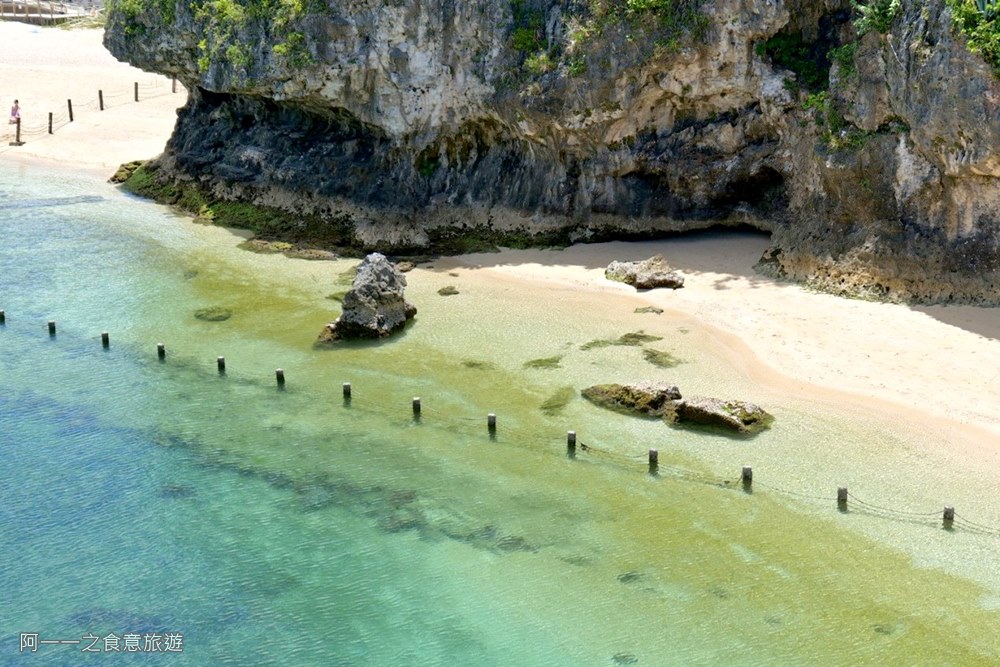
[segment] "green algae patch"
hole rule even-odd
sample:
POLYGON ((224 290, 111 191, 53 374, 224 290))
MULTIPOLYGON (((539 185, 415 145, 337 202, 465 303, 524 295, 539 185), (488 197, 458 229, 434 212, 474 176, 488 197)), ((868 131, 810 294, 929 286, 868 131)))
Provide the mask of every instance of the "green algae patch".
POLYGON ((458 295, 459 293, 458 289, 454 286, 449 285, 441 288, 436 292, 442 296, 447 296, 458 295))
POLYGON ((464 360, 460 363, 466 368, 477 370, 497 370, 497 366, 491 362, 480 360, 464 360))
POLYGON ((216 306, 197 309, 194 314, 196 319, 211 322, 219 322, 227 320, 232 317, 232 311, 227 308, 216 306))
POLYGON ((336 285, 341 286, 352 286, 357 273, 357 266, 355 266, 339 274, 335 282, 336 285))
POLYGON ((649 348, 643 349, 643 356, 645 360, 655 366, 663 368, 674 368, 684 362, 668 352, 649 348))
POLYGON ((663 309, 653 306, 647 306, 643 307, 639 307, 634 310, 634 314, 661 314, 665 311, 663 309))
POLYGON ((289 243, 280 241, 271 241, 254 238, 240 243, 238 247, 245 250, 261 254, 277 254, 286 252, 293 249, 293 245, 289 243))
MULTIPOLYGON (((162 203, 194 217, 197 222, 233 228, 248 229, 268 241, 285 242, 297 247, 334 250, 359 257, 365 250, 354 237, 354 229, 349 216, 324 217, 310 214, 296 214, 272 207, 259 205, 244 201, 230 201, 219 199, 206 188, 195 183, 183 181, 166 173, 154 159, 136 166, 132 163, 122 165, 112 179, 123 179, 120 186, 130 193, 162 203)), ((329 259, 328 255, 307 258, 329 259)))
POLYGON ((647 343, 662 340, 662 337, 657 336, 640 331, 624 334, 616 339, 596 339, 583 344, 579 349, 584 351, 612 346, 641 346, 647 343))
POLYGON ((120 165, 118 169, 115 173, 109 180, 109 182, 118 184, 126 182, 141 167, 145 164, 145 160, 136 160, 120 165))
POLYGON ((347 294, 347 290, 341 290, 327 295, 326 299, 342 303, 347 294))
POLYGON ((556 416, 560 414, 573 398, 576 392, 572 386, 565 386, 558 389, 551 395, 543 401, 540 407, 541 412, 547 416, 556 416))
POLYGON ((562 357, 562 355, 559 355, 551 357, 529 360, 522 365, 526 369, 554 369, 559 368, 562 357))
POLYGON ((625 334, 618 339, 615 344, 623 346, 640 346, 650 342, 655 342, 663 339, 662 337, 649 334, 639 331, 625 334))

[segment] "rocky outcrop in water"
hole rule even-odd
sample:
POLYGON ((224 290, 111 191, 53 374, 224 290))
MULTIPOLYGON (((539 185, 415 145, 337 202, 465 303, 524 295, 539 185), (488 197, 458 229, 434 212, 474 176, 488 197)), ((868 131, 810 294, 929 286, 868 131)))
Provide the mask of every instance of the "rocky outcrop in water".
POLYGON ((676 386, 660 382, 645 382, 628 384, 603 384, 590 386, 581 392, 584 398, 601 407, 630 415, 662 418, 668 422, 681 426, 691 425, 717 427, 726 430, 744 434, 752 434, 767 428, 773 423, 773 417, 758 405, 738 400, 724 400, 707 397, 683 397, 676 386))
POLYGON ((670 268, 664 258, 660 254, 645 260, 628 262, 614 261, 605 269, 605 277, 610 280, 625 283, 641 290, 660 288, 678 289, 684 286, 684 279, 678 272, 670 268))
POLYGON ((738 400, 724 400, 706 397, 689 397, 674 403, 674 421, 678 424, 694 424, 719 427, 741 433, 752 433, 768 427, 773 421, 773 417, 758 405, 738 400))
POLYGON ((634 383, 625 385, 619 384, 606 384, 594 385, 585 389, 581 393, 584 398, 601 407, 628 414, 650 417, 663 417, 672 413, 674 402, 682 397, 676 386, 663 383, 634 383))
POLYGON ((372 252, 359 265, 350 290, 344 296, 342 313, 335 322, 328 324, 319 337, 319 344, 327 344, 349 339, 368 339, 385 337, 403 328, 416 313, 416 308, 405 300, 404 293, 406 279, 384 255, 372 252))
MULTIPOLYGON (((194 189, 205 199, 244 201, 305 218, 328 247, 405 252, 478 250, 499 243, 518 245, 616 238, 641 238, 720 225, 749 225, 772 234, 772 246, 759 269, 834 291, 902 300, 1000 303, 1000 87, 987 65, 956 36, 945 0, 903 0, 879 29, 860 36, 852 0, 693 0, 681 3, 580 2, 565 0, 373 3, 363 0, 271 5, 262 0, 231 16, 205 10, 200 3, 138 2, 114 5, 104 41, 118 58, 179 79, 192 91, 164 154, 141 177, 164 183, 176 202, 178 188, 194 189)), ((295 236, 296 224, 265 225, 261 232, 295 236)))

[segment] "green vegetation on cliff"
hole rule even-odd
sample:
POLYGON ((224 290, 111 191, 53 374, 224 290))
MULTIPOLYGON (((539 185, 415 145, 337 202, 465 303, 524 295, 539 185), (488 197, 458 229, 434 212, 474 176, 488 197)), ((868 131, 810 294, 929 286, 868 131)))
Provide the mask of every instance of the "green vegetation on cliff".
MULTIPOLYGON (((250 71, 254 65, 256 44, 245 38, 251 27, 265 26, 274 56, 284 59, 291 66, 300 67, 310 64, 313 60, 299 22, 310 14, 326 13, 328 9, 323 0, 192 0, 188 5, 190 12, 203 30, 204 36, 198 43, 198 67, 204 73, 216 62, 244 71, 244 77, 250 78, 250 71)), ((127 36, 142 36, 155 27, 169 26, 175 22, 177 3, 172 0, 107 0, 108 13, 123 24, 127 36)))
POLYGON ((549 43, 546 38, 544 5, 532 0, 511 0, 513 22, 508 46, 519 56, 522 73, 531 76, 538 76, 559 69, 570 77, 582 76, 592 69, 607 69, 610 65, 606 48, 596 47, 602 41, 615 41, 622 38, 633 48, 638 48, 638 58, 674 53, 685 41, 702 40, 711 24, 711 18, 700 10, 703 0, 591 0, 568 10, 569 44, 549 43))
POLYGON ((966 37, 969 50, 982 56, 986 63, 992 67, 996 75, 1000 76, 1000 3, 995 0, 946 0, 951 9, 954 25, 966 37))
POLYGON ((171 24, 175 19, 176 4, 171 0, 107 0, 106 7, 109 16, 117 16, 124 25, 124 34, 130 37, 137 37, 145 35, 151 27, 171 24))
POLYGON ((860 37, 871 31, 882 33, 888 33, 892 23, 901 10, 901 0, 868 0, 862 3, 855 1, 854 8, 858 16, 853 23, 860 37))
POLYGON ((815 43, 806 42, 800 32, 779 32, 767 40, 757 44, 756 51, 758 55, 767 57, 775 64, 796 73, 796 83, 810 91, 817 92, 826 89, 828 85, 830 64, 826 52, 815 43))
POLYGON ((205 36, 198 44, 200 54, 198 62, 200 71, 207 71, 215 60, 222 60, 232 66, 246 70, 253 64, 253 56, 245 39, 240 35, 252 25, 264 23, 271 38, 271 51, 275 56, 285 59, 290 66, 301 67, 312 63, 312 57, 307 47, 305 35, 298 29, 298 22, 306 15, 328 12, 325 3, 319 0, 196 0, 190 4, 195 17, 205 28, 205 36))

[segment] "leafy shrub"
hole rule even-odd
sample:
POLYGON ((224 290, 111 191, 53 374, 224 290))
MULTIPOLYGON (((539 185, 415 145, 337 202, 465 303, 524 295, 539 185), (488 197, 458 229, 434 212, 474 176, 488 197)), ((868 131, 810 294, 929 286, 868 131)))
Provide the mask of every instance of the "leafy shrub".
POLYGON ((854 59, 857 52, 858 42, 851 42, 830 50, 829 55, 832 62, 836 62, 840 69, 840 75, 845 78, 852 76, 855 72, 855 66, 854 59))
POLYGON ((766 41, 757 44, 756 50, 759 55, 768 57, 772 62, 796 74, 796 83, 813 92, 824 90, 828 86, 829 65, 826 61, 824 53, 817 51, 816 45, 804 41, 801 34, 797 32, 777 33, 766 41))
POLYGON ((854 5, 855 10, 859 13, 859 17, 854 21, 854 25, 860 37, 873 30, 880 33, 888 33, 893 21, 899 13, 901 8, 901 0, 868 0, 864 5, 855 0, 854 5))
POLYGON ((1000 7, 995 0, 946 0, 952 11, 953 25, 965 35, 969 50, 982 56, 985 62, 991 66, 995 74, 1000 76, 1000 7))

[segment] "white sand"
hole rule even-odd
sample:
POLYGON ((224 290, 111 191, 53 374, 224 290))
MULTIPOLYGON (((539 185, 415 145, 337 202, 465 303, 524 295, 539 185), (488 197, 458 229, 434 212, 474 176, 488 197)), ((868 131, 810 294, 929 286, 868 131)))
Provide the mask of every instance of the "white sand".
POLYGON ((760 276, 751 269, 769 243, 764 235, 736 233, 696 235, 657 242, 580 245, 561 251, 505 251, 499 255, 480 254, 456 260, 457 265, 480 266, 484 281, 493 276, 573 285, 580 288, 636 296, 656 306, 690 315, 717 332, 717 345, 757 380, 792 394, 809 393, 831 404, 848 402, 884 416, 884 420, 935 431, 978 464, 1000 464, 1000 321, 999 310, 959 306, 914 307, 849 299, 812 292, 800 286, 760 276), (612 260, 644 259, 660 252, 686 277, 683 290, 654 290, 639 294, 631 287, 610 282, 603 278, 604 267, 612 260))
POLYGON ((0 21, 0 44, 4 45, 0 78, 0 164, 6 165, 15 161, 44 159, 109 177, 121 163, 136 159, 153 157, 161 153, 176 121, 176 109, 186 101, 186 93, 180 84, 173 94, 170 79, 142 71, 116 60, 102 45, 103 31, 92 29, 71 30, 0 21), (14 99, 20 100, 23 146, 11 146, 15 128, 6 121, 14 99), (48 135, 48 116, 51 111, 54 118, 54 134, 48 135), (105 110, 99 111, 98 90, 103 91, 105 110), (68 100, 72 100, 74 121, 68 122, 68 100), (134 84, 139 83, 139 103, 134 102, 134 84))
MULTIPOLYGON (((756 275, 751 267, 768 243, 763 236, 736 234, 682 238, 659 242, 585 245, 561 251, 509 251, 450 260, 449 265, 484 268, 465 272, 467 280, 549 281, 636 299, 634 289, 603 280, 603 269, 612 259, 641 259, 660 252, 687 277, 683 290, 656 290, 639 296, 657 306, 688 313, 716 332, 717 343, 758 381, 795 394, 809 394, 832 403, 847 402, 872 409, 888 420, 933 430, 978 468, 995 467, 1000 455, 1000 311, 967 307, 910 307, 851 300, 815 293, 756 275)), ((169 81, 119 63, 101 47, 101 31, 71 31, 0 22, 0 38, 5 54, 0 76, 0 100, 7 106, 16 96, 21 102, 26 144, 19 147, 0 146, 0 169, 23 160, 45 160, 107 176, 122 162, 159 154, 174 124, 176 107, 185 101, 183 90, 171 95, 169 81), (76 121, 49 135, 31 134, 46 126, 48 110, 64 113, 68 96, 77 105, 76 121), (97 89, 103 89, 111 106, 104 112, 96 110, 97 89), (133 82, 141 83, 142 101, 136 104, 131 97, 133 82)))

